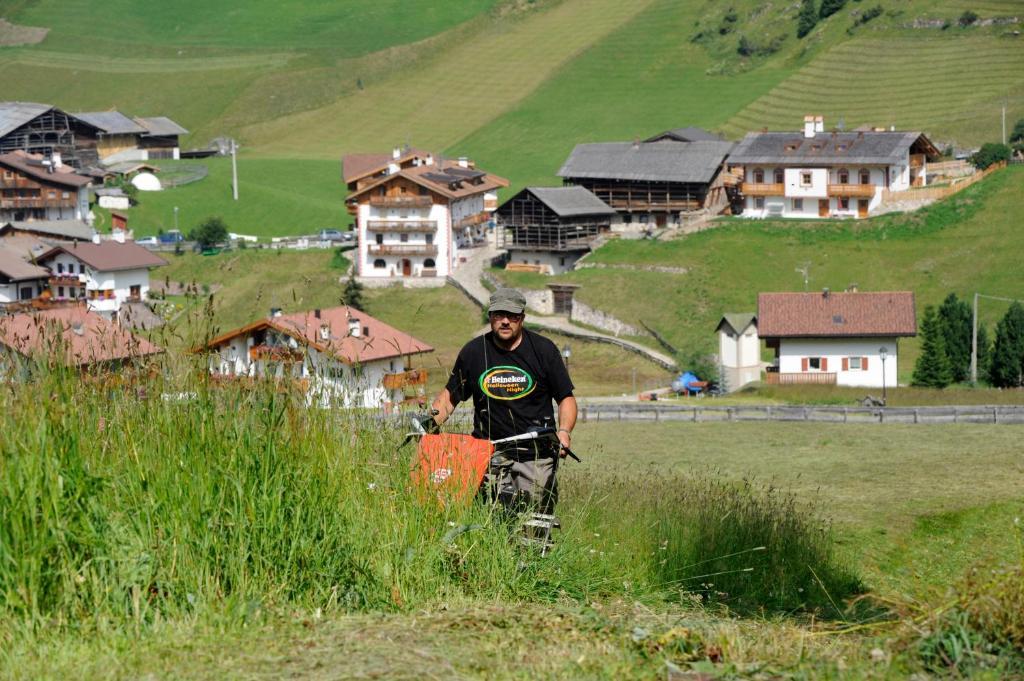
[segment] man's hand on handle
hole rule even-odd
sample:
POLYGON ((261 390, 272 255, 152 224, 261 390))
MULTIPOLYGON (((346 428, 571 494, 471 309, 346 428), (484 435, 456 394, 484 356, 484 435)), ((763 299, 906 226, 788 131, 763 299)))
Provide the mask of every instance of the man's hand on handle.
POLYGON ((571 435, 569 431, 563 428, 559 428, 556 433, 560 444, 559 454, 560 458, 565 458, 571 450, 571 435))

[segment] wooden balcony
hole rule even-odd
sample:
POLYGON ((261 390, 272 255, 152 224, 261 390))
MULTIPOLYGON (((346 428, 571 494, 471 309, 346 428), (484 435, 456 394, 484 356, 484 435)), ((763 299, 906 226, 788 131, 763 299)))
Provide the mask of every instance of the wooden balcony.
POLYGON ((492 217, 490 213, 485 211, 468 216, 458 221, 454 226, 458 228, 483 224, 490 221, 492 217))
POLYGON ((405 221, 373 220, 367 220, 367 229, 371 231, 379 231, 413 233, 434 233, 437 229, 437 221, 431 220, 409 220, 405 221))
POLYGON ((778 183, 753 183, 743 182, 740 186, 740 192, 746 196, 785 196, 785 191, 784 184, 778 183))
POLYGON ((873 198, 877 188, 875 184, 828 184, 827 191, 829 197, 850 198, 873 198))
POLYGON ((54 286, 60 286, 77 287, 85 284, 79 279, 78 275, 64 274, 51 276, 48 281, 49 285, 54 286))
POLYGON ((924 166, 926 161, 926 158, 925 154, 911 154, 909 160, 909 166, 912 168, 920 168, 924 166))
POLYGON ((256 345, 249 349, 249 357, 251 361, 264 360, 294 362, 302 361, 303 357, 303 353, 298 350, 283 346, 256 345))
POLYGON ((438 251, 437 246, 433 244, 369 244, 368 251, 370 255, 409 255, 436 256, 438 251))
POLYGON ((837 381, 837 374, 824 372, 800 372, 790 373, 766 372, 764 375, 766 385, 788 385, 805 384, 828 385, 835 385, 837 381))
POLYGON ((418 369, 420 370, 411 370, 403 372, 390 374, 385 374, 383 378, 383 388, 390 390, 397 390, 412 386, 426 385, 428 375, 426 370, 418 369))
POLYGON ((54 208, 73 208, 77 205, 75 199, 39 198, 41 197, 4 197, 0 199, 0 209, 54 208))
POLYGON ((371 196, 369 202, 371 206, 399 208, 404 207, 418 207, 416 208, 430 207, 434 204, 432 196, 404 195, 396 195, 394 196, 371 196))

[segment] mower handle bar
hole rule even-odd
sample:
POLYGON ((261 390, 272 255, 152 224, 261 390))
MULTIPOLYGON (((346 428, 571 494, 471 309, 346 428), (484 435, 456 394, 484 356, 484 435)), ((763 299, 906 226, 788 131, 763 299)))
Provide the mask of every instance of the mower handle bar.
MULTIPOLYGON (((499 445, 538 439, 552 439, 557 440, 557 432, 555 428, 549 427, 543 427, 523 433, 504 438, 488 441, 493 445, 499 445)), ((409 433, 402 445, 403 446, 414 437, 422 436, 428 434, 419 418, 413 417, 412 419, 414 431, 409 433)), ((577 462, 581 462, 580 458, 567 447, 562 447, 566 454, 577 462)), ((436 410, 430 416, 436 415, 436 410)))

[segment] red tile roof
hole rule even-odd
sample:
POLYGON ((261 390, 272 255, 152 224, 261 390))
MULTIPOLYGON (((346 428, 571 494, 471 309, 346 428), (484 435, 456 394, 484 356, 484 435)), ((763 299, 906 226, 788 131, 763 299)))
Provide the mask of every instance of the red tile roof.
POLYGON ((134 242, 129 241, 124 243, 108 240, 98 244, 90 242, 77 242, 73 245, 57 246, 39 259, 46 260, 59 252, 67 253, 98 271, 112 271, 158 267, 168 264, 167 261, 134 242))
POLYGON ((916 336, 916 319, 914 293, 905 292, 868 292, 806 293, 802 292, 762 293, 758 295, 758 333, 762 338, 805 337, 916 336))
POLYGON ((260 320, 221 335, 207 344, 206 349, 214 349, 223 345, 232 339, 260 329, 273 329, 294 338, 302 344, 330 354, 348 364, 364 364, 369 362, 407 355, 433 352, 433 347, 363 312, 347 306, 321 309, 319 318, 311 311, 284 315, 260 320), (359 319, 361 337, 349 336, 349 320, 359 319), (321 330, 326 325, 330 338, 323 339, 321 330))
POLYGON ((163 349, 94 313, 81 306, 57 308, 30 313, 24 313, 0 317, 0 344, 12 349, 25 356, 35 356, 54 353, 63 344, 64 360, 76 366, 133 358, 162 353, 163 349))

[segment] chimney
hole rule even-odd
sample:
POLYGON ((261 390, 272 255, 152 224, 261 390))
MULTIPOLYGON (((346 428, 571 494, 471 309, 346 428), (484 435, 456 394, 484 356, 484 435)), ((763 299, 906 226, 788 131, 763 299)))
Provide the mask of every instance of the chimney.
POLYGON ((427 154, 425 161, 425 165, 434 165, 434 159, 432 154, 427 154))
POLYGON ((402 152, 401 148, 399 147, 394 147, 392 153, 392 158, 395 160, 401 158, 402 152))
POLYGON ((366 326, 362 326, 362 335, 365 337, 369 337, 370 333, 370 327, 366 326))
POLYGON ((98 232, 93 234, 91 241, 95 244, 100 244, 101 242, 101 237, 99 233, 98 232))
POLYGON ((330 325, 325 323, 320 325, 319 332, 319 336, 322 341, 327 341, 331 339, 331 334, 330 325))
POLYGON ((61 152, 51 152, 51 166, 54 168, 59 168, 63 167, 61 152))
POLYGON ((282 317, 282 312, 281 308, 277 307, 271 307, 269 317, 273 318, 282 317))
POLYGON ((895 125, 890 125, 889 131, 891 132, 895 132, 896 130, 895 125))
POLYGON ((851 293, 857 293, 859 288, 858 284, 856 283, 851 283, 846 287, 846 292, 851 293))
POLYGON ((807 114, 804 118, 804 123, 803 134, 805 138, 813 138, 815 125, 814 117, 807 114))
POLYGON ((112 241, 119 243, 124 244, 126 240, 126 235, 124 229, 112 229, 112 241))
POLYGON ((349 335, 353 337, 361 337, 362 329, 359 318, 350 318, 348 321, 348 327, 349 335))
POLYGON ((815 116, 814 123, 814 130, 816 133, 824 131, 824 125, 823 116, 815 116))
POLYGON ((828 287, 824 287, 822 292, 823 298, 828 299, 830 295, 830 290, 828 287))
POLYGON ((469 162, 466 156, 459 157, 457 162, 459 167, 465 168, 469 168, 469 162))
POLYGON ((314 309, 314 316, 317 320, 321 318, 321 309, 317 308, 318 309, 314 309))

